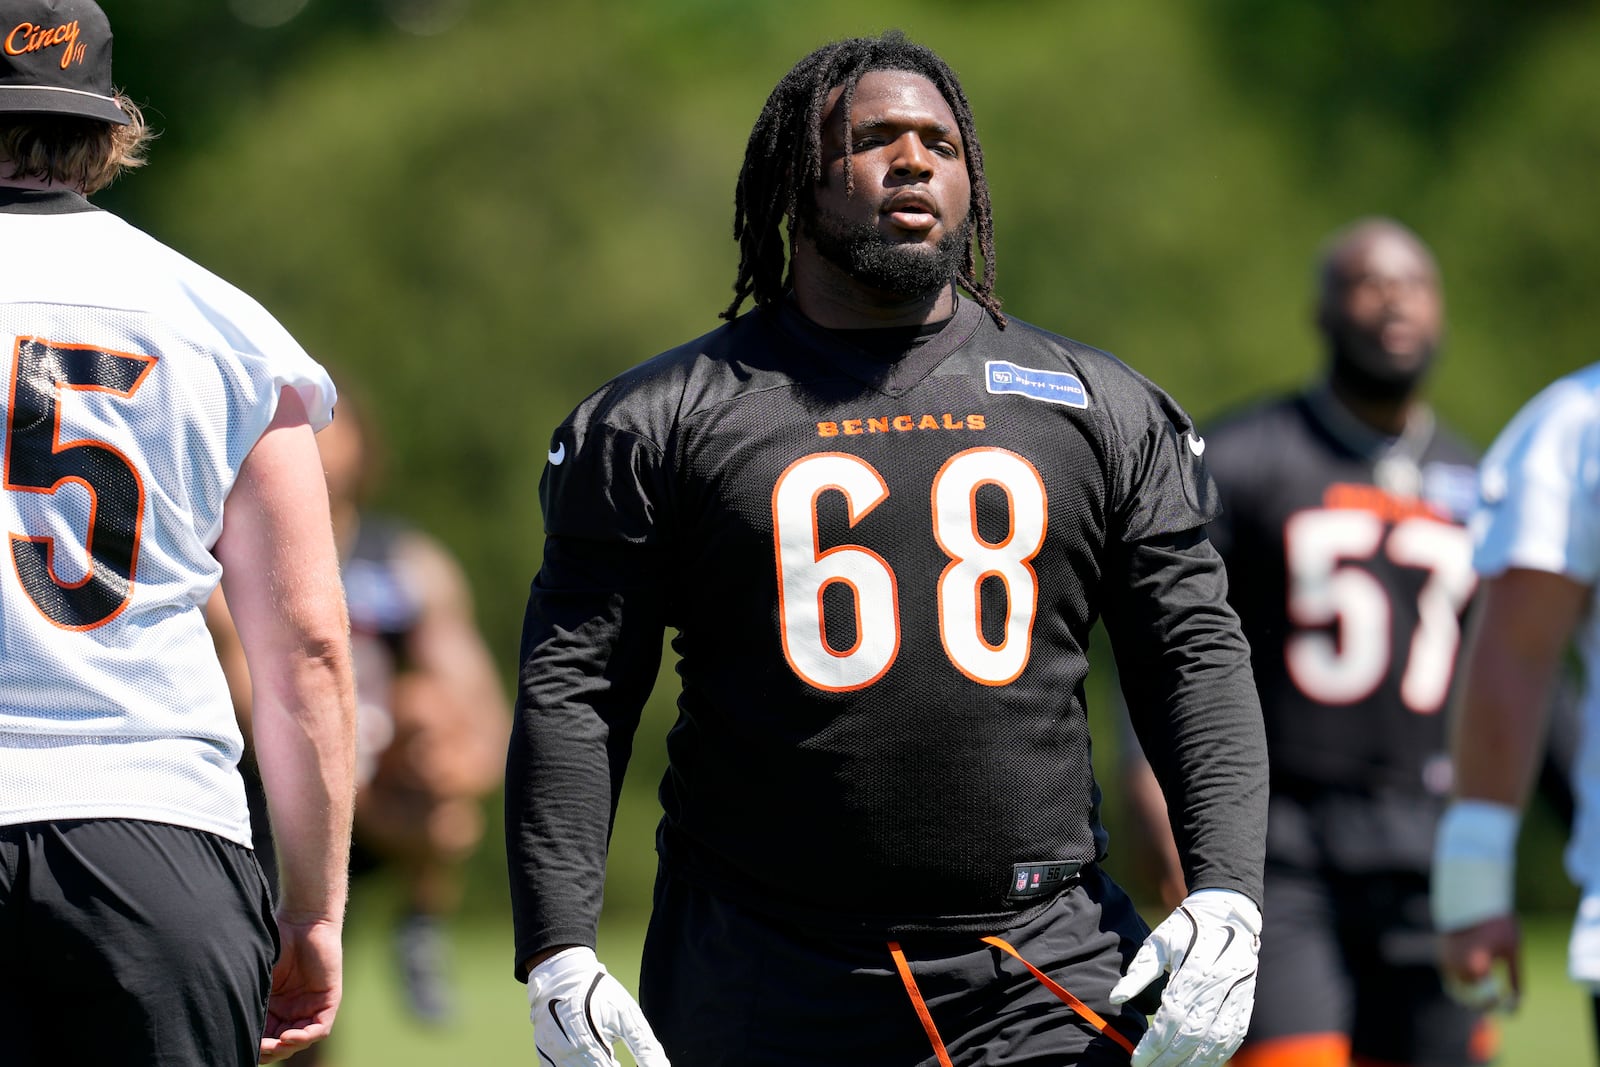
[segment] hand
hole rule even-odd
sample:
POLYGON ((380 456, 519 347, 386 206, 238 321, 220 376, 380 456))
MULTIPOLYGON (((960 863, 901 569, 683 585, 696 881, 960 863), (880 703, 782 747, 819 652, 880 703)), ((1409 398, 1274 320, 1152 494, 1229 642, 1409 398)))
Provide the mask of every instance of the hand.
POLYGON ((260 1045, 260 1064, 266 1064, 285 1059, 328 1036, 341 998, 342 986, 341 924, 322 920, 302 924, 278 918, 281 951, 273 972, 264 1033, 260 1045))
POLYGON ((1245 1037, 1253 1007, 1261 918, 1258 906, 1241 894, 1230 890, 1210 889, 1193 892, 1150 934, 1110 996, 1112 1005, 1124 1004, 1164 976, 1171 974, 1149 1029, 1134 1051, 1131 1067, 1214 1067, 1227 1061, 1245 1037))
POLYGON ((627 1045, 639 1067, 670 1067, 669 1061, 637 1003, 597 959, 592 949, 577 946, 554 954, 530 970, 528 981, 530 1013, 538 1053, 556 1067, 617 1067, 613 1046, 619 1039, 627 1045))
POLYGON ((1513 1009, 1520 994, 1520 934, 1513 907, 1514 855, 1520 815, 1514 807, 1480 799, 1456 798, 1445 811, 1435 835, 1430 884, 1430 912, 1434 928, 1440 934, 1438 945, 1441 979, 1448 994, 1473 1010, 1513 1009), (1497 963, 1504 967, 1504 984, 1499 977, 1497 963))
POLYGON ((1447 992, 1462 1005, 1478 1010, 1504 1009, 1513 1010, 1520 995, 1520 931, 1515 917, 1502 914, 1467 927, 1444 932, 1439 939, 1439 962, 1442 981, 1447 992), (1503 963, 1505 974, 1504 985, 1496 972, 1496 963, 1503 963))

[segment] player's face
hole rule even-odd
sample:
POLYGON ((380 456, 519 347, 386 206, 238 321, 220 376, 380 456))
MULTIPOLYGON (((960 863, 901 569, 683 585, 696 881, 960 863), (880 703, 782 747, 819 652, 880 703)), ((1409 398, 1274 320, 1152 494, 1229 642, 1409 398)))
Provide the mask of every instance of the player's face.
POLYGON ((1439 344, 1442 328, 1442 298, 1435 267, 1425 251, 1401 232, 1378 231, 1356 241, 1336 262, 1323 319, 1337 361, 1368 380, 1402 389, 1415 385, 1425 372, 1439 344))
POLYGON ((813 208, 807 220, 807 233, 820 253, 865 284, 892 292, 917 293, 945 286, 958 271, 970 239, 971 185, 964 146, 954 114, 936 86, 922 75, 900 71, 874 71, 861 76, 847 117, 841 111, 842 88, 831 91, 823 123, 824 180, 813 190, 813 208), (852 188, 846 191, 844 124, 849 120, 852 188))

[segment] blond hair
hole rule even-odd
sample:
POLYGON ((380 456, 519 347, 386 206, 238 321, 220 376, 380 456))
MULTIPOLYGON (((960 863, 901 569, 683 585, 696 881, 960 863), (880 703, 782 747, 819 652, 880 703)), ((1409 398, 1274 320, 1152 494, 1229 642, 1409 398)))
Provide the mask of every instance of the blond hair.
POLYGON ((29 115, 0 116, 0 168, 10 165, 10 178, 37 178, 92 194, 106 187, 124 171, 144 165, 148 143, 153 137, 137 105, 119 91, 114 99, 132 121, 126 125, 73 116, 29 115))

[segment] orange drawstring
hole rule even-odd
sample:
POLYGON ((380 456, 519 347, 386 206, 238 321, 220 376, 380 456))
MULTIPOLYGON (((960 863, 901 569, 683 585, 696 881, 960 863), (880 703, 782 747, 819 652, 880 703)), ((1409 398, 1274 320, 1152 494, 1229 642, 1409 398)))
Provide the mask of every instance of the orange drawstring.
POLYGON ((983 942, 999 948, 1017 959, 1044 986, 1083 1018, 1099 1032, 1109 1037, 1131 1055, 1135 1049, 1133 1043, 1113 1027, 1100 1015, 1025 959, 1009 944, 999 937, 982 937, 983 942))
POLYGON ((941 1067, 952 1067, 950 1059, 926 1004, 920 993, 905 957, 898 942, 890 941, 888 947, 902 981, 926 1033, 938 1061, 941 1067))
MULTIPOLYGON (((1037 980, 1100 1033, 1110 1038, 1131 1055, 1135 1049, 1133 1043, 1087 1005, 1021 956, 1014 947, 999 937, 982 937, 982 942, 1000 949, 1018 960, 1037 980)), ((940 1067, 952 1067, 951 1061, 926 1003, 921 994, 899 943, 890 941, 888 947, 904 986, 932 1047, 940 1067)))

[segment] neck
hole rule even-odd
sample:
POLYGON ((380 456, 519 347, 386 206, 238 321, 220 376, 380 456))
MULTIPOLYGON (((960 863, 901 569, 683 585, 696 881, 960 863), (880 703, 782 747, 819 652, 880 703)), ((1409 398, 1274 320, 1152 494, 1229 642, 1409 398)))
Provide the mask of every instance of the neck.
POLYGON ((1397 437, 1401 435, 1414 414, 1423 404, 1415 390, 1395 398, 1377 398, 1357 392, 1337 376, 1329 378, 1329 387, 1336 399, 1356 418, 1373 429, 1388 436, 1397 437))
POLYGON ((793 268, 795 302, 802 314, 822 327, 833 329, 862 329, 922 325, 950 318, 957 306, 954 281, 930 292, 911 294, 891 292, 864 286, 845 271, 818 253, 810 243, 802 238, 796 241, 793 268))
POLYGON ((31 190, 40 190, 63 189, 83 194, 83 189, 60 184, 50 179, 28 176, 14 176, 0 175, 0 187, 7 188, 31 190))

